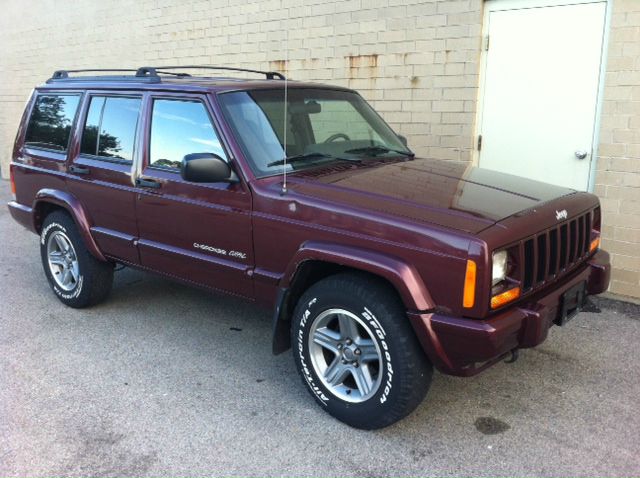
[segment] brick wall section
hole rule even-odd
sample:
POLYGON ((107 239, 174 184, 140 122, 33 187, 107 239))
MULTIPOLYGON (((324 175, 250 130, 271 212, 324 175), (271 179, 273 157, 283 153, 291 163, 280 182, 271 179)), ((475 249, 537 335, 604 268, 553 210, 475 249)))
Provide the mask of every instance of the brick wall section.
POLYGON ((616 0, 613 5, 603 109, 601 120, 599 155, 597 167, 595 192, 600 196, 604 215, 603 246, 612 254, 613 270, 611 292, 640 298, 640 0, 616 0))
POLYGON ((482 17, 482 0, 258 0, 234 0, 188 1, 146 0, 107 2, 92 0, 80 3, 70 1, 38 2, 31 0, 8 0, 3 3, 3 13, 0 17, 0 146, 2 173, 6 178, 10 148, 24 103, 32 87, 44 81, 55 69, 87 67, 133 67, 148 64, 212 64, 283 70, 293 79, 333 83, 357 88, 397 131, 409 138, 411 146, 421 154, 443 159, 470 161, 478 81, 478 67, 482 17), (285 32, 288 31, 289 63, 285 64, 285 32))

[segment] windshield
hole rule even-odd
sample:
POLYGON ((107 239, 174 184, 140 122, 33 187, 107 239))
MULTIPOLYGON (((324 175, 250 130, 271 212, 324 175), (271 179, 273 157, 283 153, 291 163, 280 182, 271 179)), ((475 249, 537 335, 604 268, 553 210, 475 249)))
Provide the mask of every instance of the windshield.
MULTIPOLYGON (((407 155, 412 154, 383 120, 358 94, 346 91, 294 87, 288 89, 286 140, 287 157, 292 160, 287 166, 287 171, 294 171, 333 161, 361 161, 371 157, 407 155)), ((223 111, 247 157, 256 176, 261 177, 282 173, 283 166, 285 130, 284 111, 284 88, 274 90, 260 90, 225 93, 219 96, 223 111)))

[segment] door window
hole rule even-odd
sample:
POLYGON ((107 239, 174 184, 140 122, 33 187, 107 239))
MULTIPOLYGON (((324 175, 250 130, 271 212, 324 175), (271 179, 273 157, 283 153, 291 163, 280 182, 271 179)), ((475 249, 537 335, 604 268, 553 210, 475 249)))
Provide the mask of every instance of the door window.
POLYGON ((226 156, 204 104, 199 101, 164 99, 155 99, 153 105, 151 128, 149 165, 155 167, 179 169, 184 156, 193 153, 213 153, 226 160, 226 156))
POLYGON ((115 159, 132 163, 135 138, 141 102, 141 98, 93 96, 91 100, 83 133, 81 145, 81 153, 89 155, 115 159))
POLYGON ((67 150, 71 129, 79 102, 80 95, 39 95, 36 100, 27 128, 25 139, 25 146, 59 151, 63 152, 67 150))

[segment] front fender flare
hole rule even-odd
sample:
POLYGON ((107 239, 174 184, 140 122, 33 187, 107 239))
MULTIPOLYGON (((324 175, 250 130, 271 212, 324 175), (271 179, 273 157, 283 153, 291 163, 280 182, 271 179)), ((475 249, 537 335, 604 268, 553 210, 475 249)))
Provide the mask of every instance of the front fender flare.
POLYGON ((435 308, 435 304, 415 267, 399 258, 389 255, 361 248, 317 241, 309 241, 302 245, 289 264, 280 282, 274 311, 272 352, 276 355, 290 349, 290 323, 288 313, 290 309, 287 305, 289 298, 289 291, 301 266, 308 261, 316 261, 344 266, 374 274, 390 282, 399 294, 407 311, 429 311, 435 308))
POLYGON ((107 260, 100 250, 90 232, 91 222, 85 209, 77 198, 73 195, 67 192, 55 189, 50 189, 46 188, 40 190, 36 195, 33 204, 33 226, 35 231, 40 232, 42 222, 44 218, 39 217, 38 211, 43 203, 53 204, 66 210, 74 220, 89 252, 99 260, 103 261, 107 260))
POLYGON ((385 279, 393 285, 399 294, 407 310, 418 311, 428 311, 434 309, 435 305, 421 277, 414 266, 396 257, 367 249, 318 241, 310 241, 303 244, 290 262, 280 283, 280 288, 289 288, 301 263, 311 260, 336 264, 368 272, 381 277, 385 279))

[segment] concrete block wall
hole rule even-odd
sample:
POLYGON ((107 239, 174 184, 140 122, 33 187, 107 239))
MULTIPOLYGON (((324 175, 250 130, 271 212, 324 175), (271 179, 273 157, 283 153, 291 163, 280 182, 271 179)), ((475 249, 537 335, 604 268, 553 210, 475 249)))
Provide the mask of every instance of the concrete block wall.
POLYGON ((478 81, 479 48, 481 41, 481 0, 208 0, 204 1, 126 0, 105 2, 89 0, 79 4, 73 1, 39 2, 32 0, 5 0, 0 18, 0 140, 2 175, 6 177, 11 145, 24 103, 32 87, 46 80, 55 69, 91 67, 111 68, 177 64, 215 64, 284 71, 292 79, 332 83, 357 88, 398 132, 408 137, 411 145, 420 154, 442 159, 470 161, 478 81))
POLYGON ((600 196, 604 217, 603 246, 612 254, 613 270, 610 292, 640 298, 640 0, 616 0, 613 4, 606 76, 601 120, 599 153, 594 191, 600 196))

